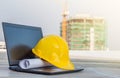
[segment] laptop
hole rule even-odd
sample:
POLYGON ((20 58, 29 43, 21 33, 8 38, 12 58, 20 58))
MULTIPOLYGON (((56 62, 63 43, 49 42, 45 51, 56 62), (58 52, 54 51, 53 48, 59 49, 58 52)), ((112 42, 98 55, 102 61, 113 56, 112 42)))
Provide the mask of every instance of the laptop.
POLYGON ((53 75, 56 74, 69 73, 81 71, 84 69, 80 67, 75 67, 75 70, 63 70, 56 67, 52 66, 37 68, 27 69, 23 69, 19 67, 19 61, 23 59, 28 59, 35 58, 35 56, 32 52, 32 49, 37 43, 42 37, 43 39, 43 35, 41 27, 30 26, 24 25, 10 23, 4 22, 2 24, 4 35, 6 46, 8 59, 9 65, 9 69, 12 70, 20 72, 32 73, 39 74, 53 75))

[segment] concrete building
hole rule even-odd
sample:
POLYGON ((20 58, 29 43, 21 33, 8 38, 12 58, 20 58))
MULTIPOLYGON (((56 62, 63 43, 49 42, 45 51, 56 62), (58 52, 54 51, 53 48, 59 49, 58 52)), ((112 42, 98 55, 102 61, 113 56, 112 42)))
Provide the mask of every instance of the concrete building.
POLYGON ((105 20, 103 18, 97 17, 91 17, 88 15, 80 16, 82 15, 77 15, 77 16, 69 18, 67 21, 66 32, 66 40, 68 43, 70 50, 92 50, 90 51, 95 50, 105 50, 106 48, 106 29, 105 20))

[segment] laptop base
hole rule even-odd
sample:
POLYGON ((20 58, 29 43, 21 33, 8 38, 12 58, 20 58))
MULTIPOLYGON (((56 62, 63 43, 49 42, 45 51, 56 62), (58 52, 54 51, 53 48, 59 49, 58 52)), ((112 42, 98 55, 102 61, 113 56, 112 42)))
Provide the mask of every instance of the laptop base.
POLYGON ((12 70, 20 72, 30 73, 37 74, 51 75, 60 74, 71 73, 78 72, 84 70, 84 69, 79 67, 78 69, 78 67, 74 69, 76 70, 63 70, 53 66, 44 67, 31 69, 22 69, 18 66, 10 66, 9 69, 12 70))

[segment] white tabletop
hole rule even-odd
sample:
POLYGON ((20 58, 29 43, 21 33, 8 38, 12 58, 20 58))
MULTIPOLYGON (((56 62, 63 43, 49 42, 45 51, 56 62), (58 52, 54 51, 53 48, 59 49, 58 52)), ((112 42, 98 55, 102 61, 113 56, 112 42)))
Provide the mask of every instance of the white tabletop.
POLYGON ((65 74, 53 75, 48 75, 36 74, 26 73, 13 71, 8 69, 9 65, 8 67, 8 62, 6 56, 6 54, 0 54, 3 57, 0 57, 0 78, 120 78, 120 62, 107 62, 103 61, 105 62, 97 61, 99 62, 95 61, 93 61, 86 59, 88 60, 80 59, 72 59, 72 62, 76 65, 74 66, 79 66, 84 68, 84 70, 80 72, 74 73, 65 74))

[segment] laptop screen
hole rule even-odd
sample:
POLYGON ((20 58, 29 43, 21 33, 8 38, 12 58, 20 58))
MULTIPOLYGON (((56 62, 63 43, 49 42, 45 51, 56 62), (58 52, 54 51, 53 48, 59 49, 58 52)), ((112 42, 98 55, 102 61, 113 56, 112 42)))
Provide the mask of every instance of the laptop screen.
POLYGON ((2 23, 3 27, 3 29, 6 45, 8 57, 9 65, 17 65, 20 59, 21 60, 25 58, 33 58, 34 56, 32 53, 31 49, 36 45, 39 40, 43 37, 42 30, 40 27, 36 27, 23 25, 8 23, 4 22, 2 23))

